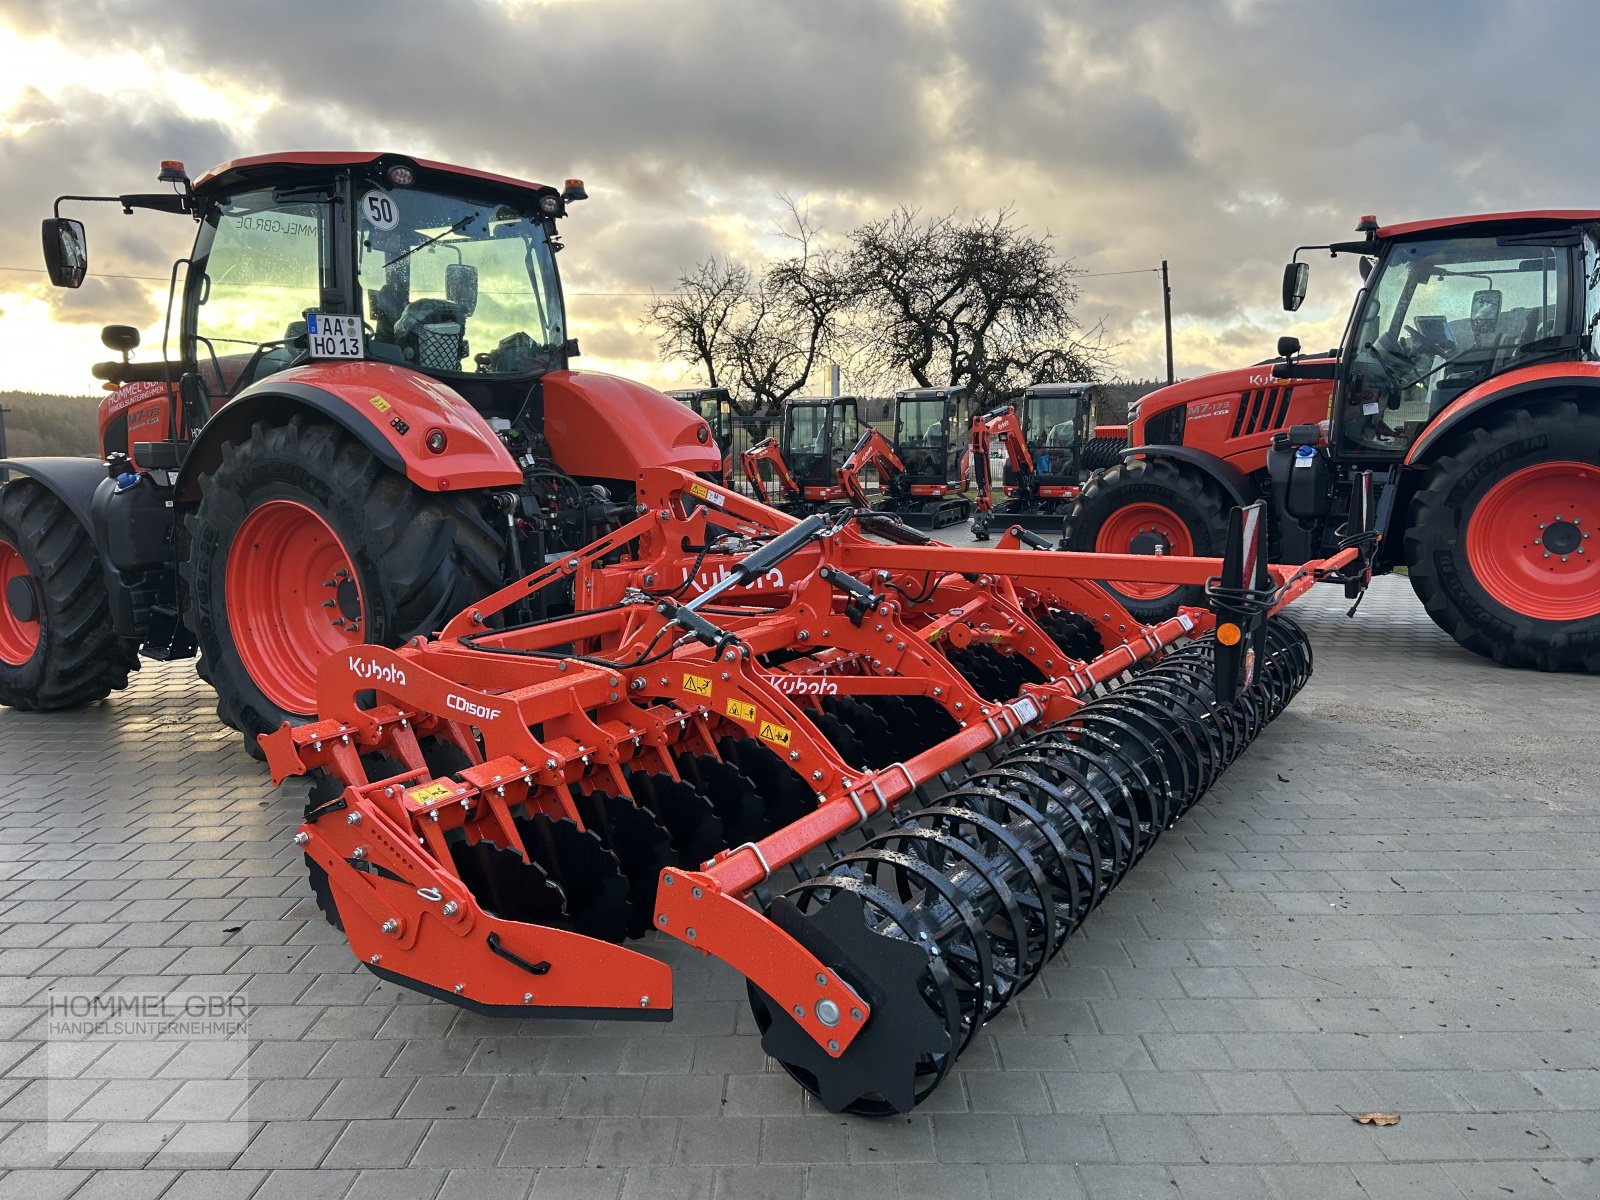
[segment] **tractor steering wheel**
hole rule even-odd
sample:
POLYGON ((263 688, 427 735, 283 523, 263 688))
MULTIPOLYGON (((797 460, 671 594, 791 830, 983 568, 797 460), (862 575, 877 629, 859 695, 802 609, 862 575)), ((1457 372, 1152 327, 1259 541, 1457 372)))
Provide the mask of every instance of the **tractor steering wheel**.
POLYGON ((1400 347, 1398 341, 1390 335, 1385 334, 1366 343, 1366 349, 1371 352, 1375 360, 1393 381, 1397 381, 1413 373, 1415 369, 1414 359, 1400 347))

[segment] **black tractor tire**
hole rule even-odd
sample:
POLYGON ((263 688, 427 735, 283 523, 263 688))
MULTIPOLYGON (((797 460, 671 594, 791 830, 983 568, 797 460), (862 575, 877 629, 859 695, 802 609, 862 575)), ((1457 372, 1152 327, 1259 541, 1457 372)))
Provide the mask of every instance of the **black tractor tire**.
MULTIPOLYGON (((1230 502, 1219 487, 1201 472, 1164 458, 1135 458, 1114 465, 1087 480, 1063 520, 1062 548, 1072 551, 1096 552, 1103 530, 1119 513, 1135 505, 1153 505, 1165 509, 1187 529, 1194 556, 1221 556, 1225 543, 1230 502)), ((1120 590, 1112 580, 1104 585, 1132 616, 1146 624, 1170 618, 1183 605, 1203 605, 1205 601, 1202 585, 1184 585, 1156 598, 1140 598, 1120 590)))
POLYGON ((1085 474, 1096 471, 1108 469, 1121 461, 1122 451, 1128 447, 1125 439, 1096 437, 1085 443, 1079 457, 1080 467, 1085 474))
MULTIPOLYGON (((335 535, 352 567, 361 606, 351 634, 357 643, 398 646, 414 636, 432 634, 459 611, 501 587, 502 542, 485 518, 480 493, 428 493, 378 462, 371 452, 336 425, 298 414, 284 423, 256 422, 246 440, 223 444, 219 465, 200 479, 201 500, 186 522, 189 551, 183 570, 187 599, 184 613, 199 648, 198 674, 216 690, 218 718, 244 735, 245 748, 261 758, 256 736, 315 715, 275 702, 247 669, 230 623, 227 591, 229 559, 238 549, 235 537, 251 514, 273 501, 286 501, 310 510, 335 535)), ((317 620, 329 620, 326 601, 308 593, 306 605, 317 604, 317 620)))
MULTIPOLYGON (((1600 472, 1600 412, 1568 401, 1551 401, 1506 411, 1452 440, 1432 465, 1426 480, 1411 502, 1403 546, 1410 582, 1431 618, 1465 648, 1507 666, 1548 671, 1600 672, 1600 611, 1541 619, 1512 607, 1504 598, 1506 585, 1480 579, 1469 552, 1469 531, 1475 520, 1499 522, 1495 512, 1507 513, 1507 524, 1478 531, 1480 563, 1488 549, 1505 548, 1501 560, 1510 566, 1520 558, 1540 570, 1561 571, 1570 588, 1600 598, 1599 545, 1593 485, 1576 491, 1557 485, 1561 498, 1552 514, 1501 508, 1478 508, 1499 483, 1541 464, 1575 462, 1600 472), (1561 542, 1543 540, 1557 532, 1552 515, 1563 525, 1561 542), (1561 549, 1570 550, 1563 565, 1561 549)), ((1578 599, 1579 608, 1597 607, 1578 599)))
MULTIPOLYGON (((127 687, 130 673, 138 668, 137 644, 113 632, 107 591, 98 553, 89 532, 59 498, 36 481, 23 476, 0 487, 0 539, 14 549, 28 570, 22 598, 36 615, 38 634, 31 655, 18 664, 0 655, 0 703, 24 711, 59 710, 94 702, 127 687)), ((0 605, 9 601, 0 594, 0 605)))

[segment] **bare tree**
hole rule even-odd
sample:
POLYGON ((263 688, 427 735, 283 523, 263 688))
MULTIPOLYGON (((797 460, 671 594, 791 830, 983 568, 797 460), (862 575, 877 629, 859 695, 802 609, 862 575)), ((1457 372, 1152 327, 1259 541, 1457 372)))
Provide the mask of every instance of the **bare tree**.
POLYGON ((964 385, 984 403, 1009 398, 1033 382, 1098 378, 1111 357, 1098 329, 1085 332, 1073 313, 1079 296, 1073 278, 1082 272, 1058 256, 1049 236, 1036 236, 1014 222, 1009 208, 963 222, 953 213, 924 220, 915 209, 903 208, 854 232, 846 267, 857 289, 855 330, 865 339, 867 355, 887 370, 908 374, 922 386, 964 385))
POLYGON ((732 373, 727 331, 730 319, 747 303, 753 286, 750 270, 730 259, 712 257, 679 278, 676 292, 654 296, 647 310, 647 318, 657 329, 657 342, 665 359, 691 362, 704 369, 709 387, 725 386, 722 381, 732 373))
POLYGON ((769 264, 759 276, 732 260, 711 258, 680 278, 676 293, 655 297, 646 314, 658 329, 657 342, 666 358, 694 363, 705 371, 710 386, 727 386, 734 394, 734 409, 747 415, 772 410, 805 387, 817 365, 838 339, 840 317, 856 295, 837 255, 818 247, 818 233, 806 212, 786 196, 787 220, 781 231, 796 247, 792 256, 769 264))

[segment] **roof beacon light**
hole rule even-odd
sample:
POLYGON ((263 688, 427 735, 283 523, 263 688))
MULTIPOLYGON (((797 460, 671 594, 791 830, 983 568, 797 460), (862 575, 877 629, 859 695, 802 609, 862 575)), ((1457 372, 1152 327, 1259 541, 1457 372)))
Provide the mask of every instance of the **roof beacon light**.
POLYGON ((161 160, 158 182, 169 183, 188 184, 189 180, 184 163, 178 160, 161 160))
POLYGON ((568 179, 564 181, 563 198, 566 202, 571 202, 588 199, 588 196, 582 179, 568 179))
POLYGON ((1356 228, 1357 232, 1375 233, 1378 228, 1378 223, 1376 215, 1362 215, 1358 220, 1356 228))

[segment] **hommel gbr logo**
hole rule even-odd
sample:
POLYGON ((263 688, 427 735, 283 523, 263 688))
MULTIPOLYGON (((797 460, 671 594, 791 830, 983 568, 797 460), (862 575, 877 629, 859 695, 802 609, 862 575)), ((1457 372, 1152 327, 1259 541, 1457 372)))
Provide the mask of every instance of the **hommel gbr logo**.
POLYGON ((376 683, 403 685, 407 683, 405 671, 393 665, 380 663, 373 659, 362 659, 352 655, 347 663, 351 672, 361 679, 376 683))

